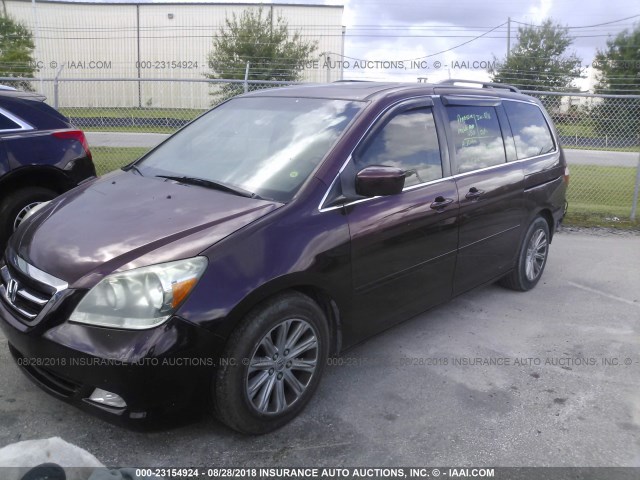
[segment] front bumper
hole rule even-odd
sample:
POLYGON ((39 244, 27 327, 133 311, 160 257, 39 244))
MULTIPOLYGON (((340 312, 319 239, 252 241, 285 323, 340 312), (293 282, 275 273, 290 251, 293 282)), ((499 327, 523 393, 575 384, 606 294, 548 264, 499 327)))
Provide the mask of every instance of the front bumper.
POLYGON ((188 409, 192 412, 200 409, 210 396, 211 380, 223 346, 221 338, 178 317, 173 317, 165 324, 154 329, 139 331, 123 331, 63 322, 47 329, 46 318, 35 328, 27 328, 0 300, 0 326, 8 340, 11 354, 22 371, 38 386, 52 395, 112 422, 131 425, 154 421, 188 409), (96 387, 114 393, 125 399, 126 407, 120 408, 107 406, 88 400, 96 387))

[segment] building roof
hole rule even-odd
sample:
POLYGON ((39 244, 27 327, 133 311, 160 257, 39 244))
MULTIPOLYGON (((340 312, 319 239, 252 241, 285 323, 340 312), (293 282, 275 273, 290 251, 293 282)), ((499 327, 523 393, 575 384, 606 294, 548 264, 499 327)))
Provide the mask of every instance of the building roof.
MULTIPOLYGON (((221 1, 211 0, 109 0, 36 0, 36 3, 47 3, 108 4, 145 5, 152 5, 156 4, 167 5, 213 5, 234 6, 238 5, 249 6, 284 6, 311 7, 344 8, 344 4, 335 2, 330 4, 316 3, 310 3, 303 0, 266 1, 246 0, 221 1)), ((18 0, 30 3, 32 0, 18 0)))

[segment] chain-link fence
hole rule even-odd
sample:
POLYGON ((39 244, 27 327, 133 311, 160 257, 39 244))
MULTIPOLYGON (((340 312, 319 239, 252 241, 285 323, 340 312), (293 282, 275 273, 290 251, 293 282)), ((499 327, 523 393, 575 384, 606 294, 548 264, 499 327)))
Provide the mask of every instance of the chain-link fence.
MULTIPOLYGON (((123 78, 119 79, 61 79, 35 80, 31 82, 32 87, 47 94, 49 103, 57 108, 87 134, 98 172, 103 174, 135 160, 172 133, 223 99, 243 92, 286 85, 286 82, 226 81, 199 79, 172 80, 123 78)), ((610 223, 634 218, 640 179, 640 96, 573 94, 545 92, 525 92, 540 99, 553 118, 570 167, 571 176, 568 197, 570 215, 610 223)))
POLYGON ((569 164, 571 175, 568 196, 570 212, 575 216, 601 218, 609 222, 616 222, 630 218, 635 221, 638 199, 638 185, 640 181, 640 96, 551 93, 547 92, 525 92, 540 99, 553 119, 569 164))

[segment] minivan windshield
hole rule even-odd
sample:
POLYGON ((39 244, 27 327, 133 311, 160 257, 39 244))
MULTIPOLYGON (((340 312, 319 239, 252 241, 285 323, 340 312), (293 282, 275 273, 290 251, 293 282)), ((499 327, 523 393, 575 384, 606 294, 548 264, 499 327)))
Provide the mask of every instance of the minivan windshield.
POLYGON ((361 107, 360 102, 311 98, 269 97, 246 97, 233 99, 210 111, 177 133, 134 165, 137 171, 146 176, 155 176, 213 188, 217 186, 228 192, 249 193, 259 197, 284 202, 290 201, 304 181, 318 165, 361 107))

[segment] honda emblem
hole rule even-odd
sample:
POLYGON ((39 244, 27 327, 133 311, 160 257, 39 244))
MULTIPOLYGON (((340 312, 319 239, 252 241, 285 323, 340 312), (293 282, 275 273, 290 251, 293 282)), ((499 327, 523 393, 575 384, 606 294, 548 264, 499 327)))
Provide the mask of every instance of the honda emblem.
POLYGON ((10 279, 7 285, 7 293, 9 300, 13 303, 15 303, 16 298, 19 286, 17 281, 14 279, 10 279))

